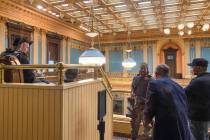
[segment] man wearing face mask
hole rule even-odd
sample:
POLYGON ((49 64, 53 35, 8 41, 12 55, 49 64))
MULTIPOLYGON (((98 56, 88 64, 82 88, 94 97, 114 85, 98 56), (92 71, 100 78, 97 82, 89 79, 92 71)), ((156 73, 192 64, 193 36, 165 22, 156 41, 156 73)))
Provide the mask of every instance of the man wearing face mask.
POLYGON ((196 58, 191 62, 193 63, 187 64, 192 67, 192 70, 193 74, 197 76, 193 79, 192 80, 188 86, 186 87, 185 92, 187 96, 189 109, 188 109, 191 127, 192 132, 196 140, 209 140, 208 129, 209 124, 210 126, 210 73, 207 72, 208 62, 206 59, 202 58, 196 58))
POLYGON ((130 113, 131 121, 131 134, 132 140, 136 140, 138 139, 138 135, 140 124, 142 120, 142 114, 144 107, 146 96, 148 84, 149 82, 152 78, 148 73, 148 68, 146 63, 143 63, 140 67, 139 74, 133 78, 133 80, 131 90, 131 96, 130 100, 133 100, 133 103, 132 108, 127 108, 130 110, 131 114, 130 113))

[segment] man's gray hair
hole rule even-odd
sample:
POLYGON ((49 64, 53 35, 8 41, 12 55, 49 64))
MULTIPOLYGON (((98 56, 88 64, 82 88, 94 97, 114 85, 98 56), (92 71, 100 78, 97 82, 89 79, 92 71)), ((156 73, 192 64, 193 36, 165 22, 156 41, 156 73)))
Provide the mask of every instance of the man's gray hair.
POLYGON ((157 66, 156 69, 156 73, 157 73, 162 76, 166 76, 167 75, 168 77, 169 71, 169 66, 165 64, 161 64, 157 66))

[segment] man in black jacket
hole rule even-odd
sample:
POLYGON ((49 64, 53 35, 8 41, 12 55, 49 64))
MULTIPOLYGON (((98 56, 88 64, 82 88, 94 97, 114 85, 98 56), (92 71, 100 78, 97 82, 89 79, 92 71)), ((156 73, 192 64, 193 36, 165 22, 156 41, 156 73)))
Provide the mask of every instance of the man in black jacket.
MULTIPOLYGON (((10 55, 15 55, 17 57, 21 64, 30 64, 28 59, 29 47, 33 42, 32 41, 28 41, 27 38, 22 37, 19 37, 15 38, 15 39, 13 43, 13 49, 10 48, 6 49, 6 51, 2 53, 1 52, 1 56, 10 55)), ((28 69, 24 69, 23 72, 24 78, 24 82, 27 83, 33 83, 35 80, 35 75, 33 71, 34 70, 28 69)))
MULTIPOLYGON (((13 54, 18 58, 21 64, 30 64, 28 58, 29 49, 30 45, 34 42, 30 41, 28 41, 28 39, 24 37, 19 37, 15 38, 15 39, 13 43, 14 50, 15 50, 13 54)), ((35 80, 35 75, 33 71, 33 70, 28 69, 24 69, 23 72, 24 78, 24 82, 27 83, 33 83, 35 80)))
POLYGON ((192 133, 193 133, 196 140, 209 140, 208 131, 208 127, 210 120, 210 73, 206 72, 207 70, 208 65, 208 61, 202 58, 196 58, 191 62, 193 63, 187 64, 192 67, 193 73, 193 74, 197 76, 198 77, 194 78, 186 88, 186 93, 188 101, 189 111, 189 117, 191 121, 191 127, 192 133))

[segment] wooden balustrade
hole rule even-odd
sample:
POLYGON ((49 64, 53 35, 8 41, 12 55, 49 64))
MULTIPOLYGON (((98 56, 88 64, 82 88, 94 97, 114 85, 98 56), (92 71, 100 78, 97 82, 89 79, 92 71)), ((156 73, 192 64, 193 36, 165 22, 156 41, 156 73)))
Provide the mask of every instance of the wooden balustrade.
POLYGON ((102 90, 107 90, 106 99, 106 115, 104 118, 106 124, 105 135, 105 140, 112 140, 113 130, 112 126, 113 122, 113 99, 111 91, 111 85, 108 81, 107 77, 105 77, 104 72, 100 70, 102 78, 95 77, 95 78, 68 83, 63 83, 63 70, 70 68, 94 68, 95 72, 100 67, 93 66, 69 65, 61 64, 55 65, 26 65, 14 66, 0 65, 0 81, 1 79, 0 88, 0 140, 72 140, 99 140, 99 132, 97 129, 98 122, 97 118, 98 104, 98 92, 102 90), (4 69, 36 69, 38 68, 42 69, 53 68, 57 69, 58 84, 47 84, 35 83, 31 84, 21 83, 4 83, 4 69))
MULTIPOLYGON (((97 129, 98 122, 97 117, 97 97, 98 91, 104 90, 105 88, 101 80, 92 80, 88 81, 83 81, 70 83, 62 85, 33 84, 0 84, 0 139, 3 140, 54 140, 99 140, 99 133, 97 129)), ((105 118, 106 125, 105 136, 106 140, 112 140, 112 99, 108 93, 107 95, 107 112, 105 118)))

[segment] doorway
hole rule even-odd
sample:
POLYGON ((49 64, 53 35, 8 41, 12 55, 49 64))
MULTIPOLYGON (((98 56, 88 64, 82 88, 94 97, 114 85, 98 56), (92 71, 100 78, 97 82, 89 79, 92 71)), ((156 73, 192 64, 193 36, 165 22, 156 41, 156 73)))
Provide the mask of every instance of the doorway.
POLYGON ((176 66, 177 68, 176 63, 177 49, 169 48, 165 50, 164 49, 165 60, 165 64, 166 64, 170 67, 169 76, 173 78, 176 78, 176 68, 177 70, 176 66))

